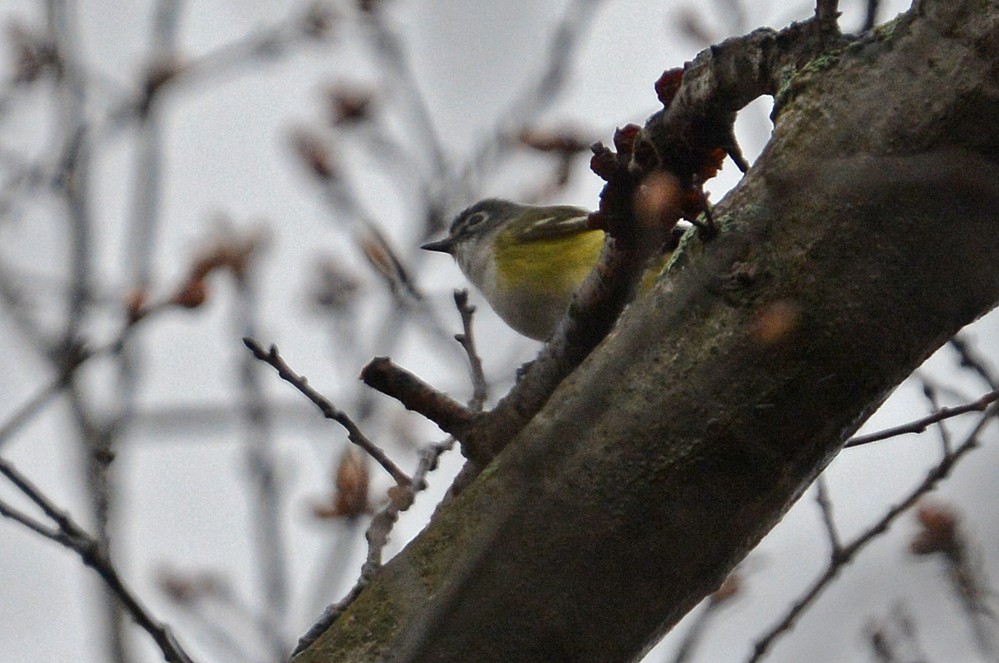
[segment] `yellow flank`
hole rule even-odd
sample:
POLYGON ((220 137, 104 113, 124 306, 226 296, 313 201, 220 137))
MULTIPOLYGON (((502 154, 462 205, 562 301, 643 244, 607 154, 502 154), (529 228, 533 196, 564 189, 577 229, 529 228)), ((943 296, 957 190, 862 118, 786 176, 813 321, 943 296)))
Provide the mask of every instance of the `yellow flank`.
POLYGON ((579 286, 597 262, 604 242, 604 232, 600 230, 590 230, 580 233, 572 233, 547 239, 537 239, 524 243, 509 243, 505 241, 502 232, 497 242, 497 250, 504 258, 497 262, 497 284, 501 290, 528 290, 537 296, 546 297, 570 296, 579 286))

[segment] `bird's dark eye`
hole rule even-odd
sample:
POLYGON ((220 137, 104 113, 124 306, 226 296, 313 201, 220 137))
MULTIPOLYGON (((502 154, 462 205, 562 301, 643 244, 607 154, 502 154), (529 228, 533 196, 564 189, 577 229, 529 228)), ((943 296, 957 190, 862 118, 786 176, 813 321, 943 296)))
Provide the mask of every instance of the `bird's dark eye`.
POLYGON ((489 217, 488 213, 480 211, 466 217, 466 221, 464 225, 466 228, 470 228, 480 224, 486 221, 489 217))
POLYGON ((479 211, 463 217, 456 228, 457 234, 463 234, 468 231, 485 222, 489 219, 489 214, 484 211, 479 211))

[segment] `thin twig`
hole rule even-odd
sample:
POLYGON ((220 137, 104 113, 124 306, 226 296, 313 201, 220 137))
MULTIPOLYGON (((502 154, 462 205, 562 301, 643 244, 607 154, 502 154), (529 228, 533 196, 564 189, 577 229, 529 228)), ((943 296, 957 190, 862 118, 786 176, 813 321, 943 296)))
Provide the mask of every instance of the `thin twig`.
POLYGON ((19 408, 0 426, 0 448, 4 445, 19 429, 36 415, 60 393, 65 386, 65 379, 60 376, 46 385, 19 408))
POLYGON ((824 476, 820 475, 816 482, 816 502, 819 507, 822 518, 830 544, 830 557, 833 562, 837 561, 842 552, 842 544, 836 527, 832 509, 832 504, 828 497, 827 488, 824 476))
POLYGON ((987 365, 983 359, 977 356, 975 352, 965 340, 959 336, 955 336, 949 340, 949 345, 957 351, 960 357, 962 367, 970 369, 981 377, 990 388, 995 391, 999 391, 999 379, 987 365))
POLYGON ((962 444, 943 457, 938 464, 927 473, 922 482, 898 504, 889 508, 882 518, 848 544, 841 547, 839 555, 832 559, 825 570, 791 607, 779 622, 756 641, 751 656, 747 659, 748 663, 756 663, 764 657, 779 637, 791 629, 801 614, 815 602, 820 595, 856 555, 873 540, 888 530, 895 520, 936 487, 938 483, 949 475, 956 463, 968 453, 979 446, 978 437, 997 412, 997 404, 991 404, 982 415, 977 424, 962 444))
POLYGON ((310 386, 306 378, 294 372, 282 358, 276 346, 272 344, 266 352, 259 343, 250 337, 244 337, 243 342, 256 358, 272 366, 278 373, 281 378, 293 386, 317 406, 326 418, 337 422, 347 431, 349 440, 364 450, 389 473, 399 486, 408 487, 413 482, 379 447, 369 440, 348 415, 338 409, 327 399, 310 386))
POLYGON ((50 529, 25 514, 0 503, 0 514, 19 522, 45 537, 57 542, 78 554, 85 565, 93 568, 104 581, 107 587, 120 601, 139 626, 154 639, 167 661, 171 663, 194 663, 192 659, 176 639, 169 627, 158 621, 148 610, 122 580, 101 543, 82 528, 66 513, 60 509, 38 488, 5 459, 0 458, 0 473, 57 525, 57 529, 50 529))
POLYGON ((929 426, 947 419, 971 412, 981 412, 987 409, 991 404, 999 399, 999 391, 993 391, 984 395, 976 401, 963 405, 950 408, 944 407, 937 412, 917 420, 867 435, 855 436, 848 441, 844 447, 848 448, 855 447, 898 436, 911 433, 921 433, 926 431, 929 426))
POLYGON ((34 518, 4 501, 0 499, 0 516, 6 517, 19 523, 43 537, 57 542, 61 542, 61 534, 58 529, 50 528, 34 518))
MULTIPOLYGON (((925 379, 921 380, 923 395, 929 403, 930 407, 933 412, 940 412, 943 408, 940 404, 937 394, 937 389, 925 379)), ((952 442, 950 434, 942 419, 937 428, 941 441, 943 454, 950 454, 952 447, 952 442)))
POLYGON ((454 290, 454 300, 460 314, 463 328, 463 333, 455 335, 455 339, 462 347, 467 355, 473 388, 473 395, 468 404, 468 409, 474 411, 481 411, 488 397, 488 387, 481 359, 477 352, 472 325, 475 307, 468 304, 468 290, 454 290))
POLYGON ((706 601, 701 611, 690 619, 690 624, 683 636, 671 663, 686 663, 691 660, 694 654, 701 643, 708 627, 718 613, 718 605, 710 601, 706 601))

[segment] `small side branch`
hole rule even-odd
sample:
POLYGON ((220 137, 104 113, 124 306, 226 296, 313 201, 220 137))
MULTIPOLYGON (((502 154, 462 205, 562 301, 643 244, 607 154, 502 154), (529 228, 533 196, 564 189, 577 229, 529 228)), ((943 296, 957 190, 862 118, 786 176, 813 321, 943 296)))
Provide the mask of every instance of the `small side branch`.
POLYGON ((444 431, 461 440, 462 434, 474 420, 474 413, 458 402, 424 382, 414 375, 391 362, 388 357, 376 357, 364 367, 360 377, 365 384, 381 392, 398 400, 408 409, 423 415, 435 423, 444 431))
POLYGON ((826 483, 823 475, 820 475, 816 482, 816 502, 820 511, 830 544, 830 557, 833 563, 837 563, 842 552, 842 545, 835 522, 831 501, 829 498, 826 483))
POLYGON ((992 391, 973 402, 961 406, 940 408, 937 412, 917 420, 870 434, 852 437, 846 444, 846 449, 906 434, 925 432, 930 425, 961 415, 971 412, 982 412, 991 404, 999 399, 999 391, 992 391))
POLYGON ((468 304, 468 290, 454 290, 454 300, 460 314, 463 328, 462 333, 455 335, 455 339, 463 348, 468 358, 473 390, 473 394, 467 409, 474 411, 480 411, 488 397, 488 387, 481 359, 478 354, 473 333, 472 323, 475 307, 468 304))
POLYGON ((996 377, 983 359, 977 355, 970 345, 965 340, 959 336, 955 336, 950 340, 949 344, 959 355, 962 368, 967 368, 975 372, 992 390, 999 390, 999 378, 996 377))
POLYGON ((407 487, 411 485, 411 480, 385 453, 364 434, 353 420, 308 384, 308 380, 291 369, 281 356, 276 346, 272 345, 266 350, 256 341, 249 337, 244 337, 243 342, 256 358, 272 366, 278 373, 280 377, 297 389, 317 406, 326 418, 337 422, 347 431, 349 440, 364 450, 389 473, 399 486, 407 487))

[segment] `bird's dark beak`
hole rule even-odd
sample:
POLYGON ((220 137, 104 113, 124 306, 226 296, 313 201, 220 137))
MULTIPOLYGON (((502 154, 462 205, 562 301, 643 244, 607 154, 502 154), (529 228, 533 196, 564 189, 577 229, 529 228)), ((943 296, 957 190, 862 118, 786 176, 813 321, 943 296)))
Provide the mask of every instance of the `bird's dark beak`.
POLYGON ((453 250, 453 239, 449 237, 443 239, 422 244, 420 248, 427 250, 451 254, 453 250))

